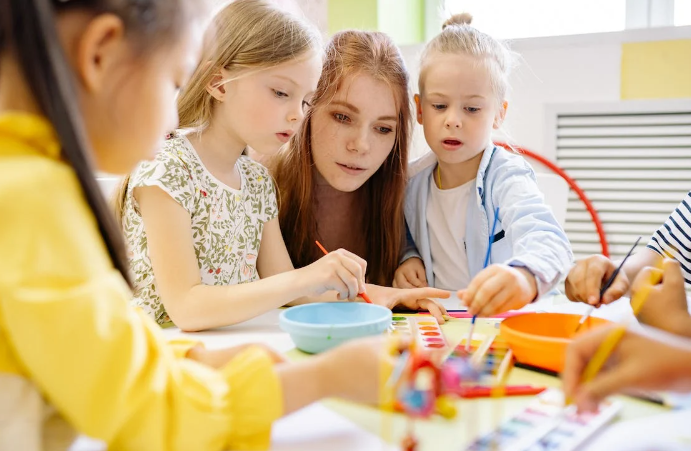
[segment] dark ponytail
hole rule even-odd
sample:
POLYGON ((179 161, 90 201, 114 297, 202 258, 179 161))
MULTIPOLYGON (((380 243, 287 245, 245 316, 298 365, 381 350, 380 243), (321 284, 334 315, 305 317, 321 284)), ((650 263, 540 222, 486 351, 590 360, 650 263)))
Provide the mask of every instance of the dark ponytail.
POLYGON ((114 266, 131 286, 131 282, 122 234, 94 177, 90 151, 77 103, 77 95, 74 85, 74 76, 61 47, 56 27, 55 9, 51 0, 0 0, 2 15, 0 29, 0 49, 4 52, 10 51, 18 62, 32 92, 42 111, 54 127, 62 147, 62 156, 73 168, 79 180, 85 197, 94 215, 114 266))

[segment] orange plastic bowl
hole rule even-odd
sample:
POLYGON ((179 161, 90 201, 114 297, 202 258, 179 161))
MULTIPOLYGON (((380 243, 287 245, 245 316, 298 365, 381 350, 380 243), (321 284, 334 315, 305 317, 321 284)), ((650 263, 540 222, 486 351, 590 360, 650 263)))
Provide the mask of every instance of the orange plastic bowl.
POLYGON ((584 332, 610 322, 601 318, 589 317, 576 335, 575 331, 582 316, 571 314, 549 313, 531 313, 507 318, 501 323, 500 330, 501 337, 506 340, 513 353, 516 360, 521 363, 561 373, 563 369, 567 345, 571 342, 574 337, 584 332))

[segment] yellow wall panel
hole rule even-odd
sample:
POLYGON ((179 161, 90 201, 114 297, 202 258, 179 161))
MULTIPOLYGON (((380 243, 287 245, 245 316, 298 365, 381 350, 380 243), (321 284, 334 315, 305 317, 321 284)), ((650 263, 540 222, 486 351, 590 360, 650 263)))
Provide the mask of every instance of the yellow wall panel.
POLYGON ((691 39, 679 40, 627 43, 623 44, 622 53, 621 78, 621 96, 622 100, 637 99, 691 98, 691 39))

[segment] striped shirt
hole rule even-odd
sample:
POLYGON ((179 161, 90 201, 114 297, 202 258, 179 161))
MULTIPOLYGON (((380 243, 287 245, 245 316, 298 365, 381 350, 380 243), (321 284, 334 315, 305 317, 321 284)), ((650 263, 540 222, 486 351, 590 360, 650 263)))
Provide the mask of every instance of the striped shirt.
POLYGON ((664 257, 669 257, 673 258, 679 262, 684 275, 685 283, 691 286, 691 192, 689 192, 665 222, 652 236, 647 247, 664 257))

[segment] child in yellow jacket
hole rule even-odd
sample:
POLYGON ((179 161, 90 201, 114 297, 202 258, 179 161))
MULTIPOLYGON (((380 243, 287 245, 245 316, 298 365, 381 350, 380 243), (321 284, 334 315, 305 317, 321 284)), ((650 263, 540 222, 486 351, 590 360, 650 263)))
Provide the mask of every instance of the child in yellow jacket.
POLYGON ((200 58, 205 6, 202 0, 0 0, 0 349, 0 450, 66 449, 78 432, 105 441, 112 450, 186 450, 255 449, 268 447, 270 426, 275 419, 323 397, 336 396, 374 403, 381 369, 388 367, 374 342, 358 341, 297 364, 280 363, 275 355, 258 346, 212 351, 190 342, 166 343, 155 321, 128 306, 131 295, 122 237, 92 175, 93 167, 109 173, 128 173, 138 161, 150 155, 166 132, 176 126, 175 91, 184 84, 200 58))

